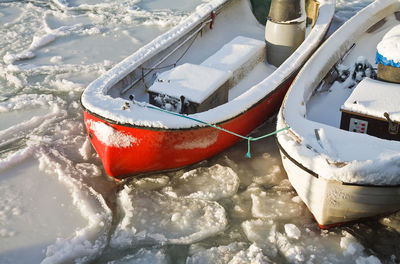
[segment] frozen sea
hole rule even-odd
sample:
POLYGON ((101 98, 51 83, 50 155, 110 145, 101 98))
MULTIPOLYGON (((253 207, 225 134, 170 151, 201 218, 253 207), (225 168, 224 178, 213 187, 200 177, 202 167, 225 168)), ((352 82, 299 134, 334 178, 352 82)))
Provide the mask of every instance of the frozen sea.
MULTIPOLYGON (((355 263, 359 264, 400 263, 400 213, 369 221, 329 230, 320 230, 307 209, 291 186, 281 165, 279 154, 272 137, 252 145, 252 159, 245 158, 248 142, 242 142, 213 158, 186 169, 166 174, 156 174, 140 179, 133 179, 123 186, 118 186, 105 175, 99 159, 86 138, 79 100, 83 90, 90 82, 127 56, 189 15, 203 0, 128 0, 120 1, 102 0, 30 0, 22 1, 0 0, 0 120, 0 263, 141 263, 355 263)), ((367 0, 338 1, 331 32, 371 1, 367 0)), ((274 130, 276 119, 272 118, 254 132, 253 136, 263 135, 274 130)))

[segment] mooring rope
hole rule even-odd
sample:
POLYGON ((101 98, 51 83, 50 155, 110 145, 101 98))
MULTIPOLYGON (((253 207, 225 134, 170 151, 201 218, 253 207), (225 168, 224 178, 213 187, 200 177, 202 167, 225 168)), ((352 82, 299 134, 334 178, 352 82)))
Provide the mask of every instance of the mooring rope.
POLYGON ((249 137, 241 135, 226 129, 206 122, 192 117, 174 112, 169 111, 146 103, 137 103, 138 105, 143 106, 147 108, 156 110, 173 115, 191 120, 211 127, 244 139, 248 141, 248 151, 245 155, 249 158, 251 158, 250 143, 252 141, 257 141, 276 134, 290 128, 289 126, 285 127, 267 134, 259 137, 249 137))

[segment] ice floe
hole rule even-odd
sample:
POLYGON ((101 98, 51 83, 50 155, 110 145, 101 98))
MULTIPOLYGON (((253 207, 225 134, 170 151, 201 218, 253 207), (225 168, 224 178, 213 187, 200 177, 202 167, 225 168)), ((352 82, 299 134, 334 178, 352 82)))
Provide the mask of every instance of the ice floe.
POLYGON ((239 179, 236 173, 230 168, 217 164, 207 168, 200 168, 186 172, 181 175, 177 174, 172 181, 171 185, 163 189, 163 192, 176 197, 194 198, 206 200, 214 200, 214 201, 234 195, 236 193, 239 186, 239 179))
POLYGON ((186 264, 216 263, 237 264, 243 263, 262 264, 271 263, 271 261, 263 254, 261 249, 254 244, 252 244, 249 246, 244 243, 232 243, 226 246, 221 246, 212 248, 202 251, 198 252, 187 258, 186 264))
POLYGON ((120 209, 123 213, 122 219, 118 225, 115 232, 112 236, 110 244, 114 247, 128 247, 136 245, 142 241, 150 243, 185 244, 189 244, 223 231, 227 225, 226 213, 223 207, 216 202, 197 199, 183 198, 177 198, 154 191, 146 191, 125 186, 118 196, 118 201, 120 209))

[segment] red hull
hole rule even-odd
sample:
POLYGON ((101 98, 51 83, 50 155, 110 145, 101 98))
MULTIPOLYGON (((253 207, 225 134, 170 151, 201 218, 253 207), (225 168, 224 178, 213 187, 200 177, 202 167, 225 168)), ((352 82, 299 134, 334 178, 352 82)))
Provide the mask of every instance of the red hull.
MULTIPOLYGON (((121 179, 131 175, 148 172, 153 172, 179 168, 193 164, 208 158, 219 153, 241 139, 228 133, 209 127, 194 128, 177 130, 159 129, 149 129, 145 127, 136 127, 113 124, 84 111, 85 124, 89 137, 103 164, 105 170, 108 175, 117 179, 121 179), (97 138, 90 125, 91 122, 101 122, 112 127, 119 132, 136 139, 137 144, 132 144, 128 147, 119 147, 107 145, 97 138)), ((247 111, 226 122, 218 125, 228 130, 241 135, 246 135, 260 125, 278 109, 289 86, 292 79, 279 87, 275 92, 258 104, 247 111)))

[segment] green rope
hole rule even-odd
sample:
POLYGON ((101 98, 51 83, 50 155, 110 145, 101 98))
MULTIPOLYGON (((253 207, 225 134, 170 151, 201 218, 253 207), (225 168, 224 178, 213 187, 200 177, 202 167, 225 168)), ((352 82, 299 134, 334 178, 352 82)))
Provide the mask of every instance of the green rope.
POLYGON ((249 158, 251 158, 250 146, 250 142, 259 140, 276 134, 285 130, 289 129, 291 127, 285 127, 283 128, 270 133, 256 138, 243 136, 234 132, 228 130, 218 126, 211 124, 208 123, 201 120, 190 117, 186 115, 178 114, 180 113, 173 112, 153 106, 154 105, 144 104, 138 104, 147 108, 153 109, 173 115, 188 119, 214 128, 225 132, 247 140, 248 142, 248 151, 245 155, 249 158))

